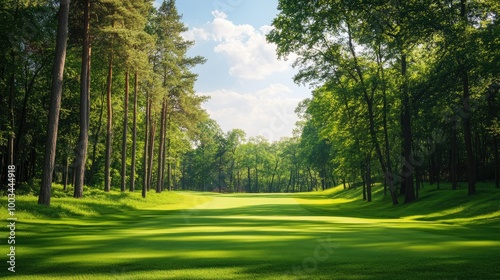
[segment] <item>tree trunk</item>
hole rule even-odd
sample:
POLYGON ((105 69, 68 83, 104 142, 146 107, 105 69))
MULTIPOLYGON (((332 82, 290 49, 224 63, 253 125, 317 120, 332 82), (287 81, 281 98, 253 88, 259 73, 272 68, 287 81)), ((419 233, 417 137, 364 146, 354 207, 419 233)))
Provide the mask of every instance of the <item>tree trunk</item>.
POLYGON ((452 190, 456 190, 458 186, 458 154, 457 135, 457 131, 455 126, 452 127, 451 136, 451 144, 450 167, 450 179, 452 186, 452 190))
POLYGON ((500 188, 500 174, 499 170, 500 164, 500 159, 498 149, 498 141, 497 136, 494 136, 493 144, 494 154, 494 160, 495 164, 494 166, 495 186, 496 188, 500 188))
POLYGON ((82 62, 80 88, 80 131, 76 154, 75 165, 75 175, 74 198, 81 198, 83 195, 83 189, 85 174, 85 165, 87 153, 89 126, 89 115, 90 105, 89 107, 90 100, 89 83, 88 83, 90 75, 90 38, 89 34, 90 8, 90 0, 85 0, 84 17, 84 25, 82 53, 82 62))
POLYGON ((172 164, 169 160, 167 163, 167 175, 166 177, 167 181, 166 183, 168 191, 172 191, 173 178, 174 180, 176 176, 172 177, 172 164))
POLYGON ((95 175, 95 171, 97 164, 96 160, 97 154, 97 146, 99 142, 99 138, 102 126, 102 119, 104 111, 104 106, 105 102, 104 101, 105 93, 104 90, 101 96, 101 106, 99 114, 98 126, 95 132, 92 148, 92 152, 91 159, 92 162, 89 174, 89 178, 91 181, 94 175, 95 175))
POLYGON ((401 67, 403 79, 402 93, 403 93, 401 121, 403 136, 403 147, 404 161, 402 172, 402 177, 405 184, 405 198, 404 202, 407 203, 413 202, 416 198, 415 197, 413 177, 414 177, 414 172, 412 162, 412 149, 411 151, 412 143, 411 114, 410 99, 408 89, 407 64, 406 59, 406 54, 401 55, 401 67))
POLYGON ((432 153, 432 152, 433 151, 429 150, 431 153, 429 157, 429 181, 430 185, 433 185, 436 181, 436 159, 435 161, 436 156, 436 152, 432 153))
POLYGON ((250 194, 251 190, 251 174, 250 167, 247 168, 248 174, 248 187, 247 192, 249 192, 250 194))
POLYGON ((464 109, 466 113, 464 120, 464 134, 466 150, 467 164, 468 191, 468 195, 472 195, 476 193, 476 189, 475 185, 476 181, 475 158, 473 150, 472 135, 471 114, 469 102, 470 101, 469 82, 468 74, 465 69, 463 75, 463 101, 464 109))
POLYGON ((325 190, 326 186, 326 169, 327 168, 323 167, 320 172, 320 177, 322 190, 325 190))
POLYGON ((269 193, 272 193, 273 191, 273 185, 276 172, 279 164, 279 160, 277 158, 276 162, 275 167, 273 171, 271 181, 269 187, 269 193))
MULTIPOLYGON (((14 130, 15 124, 15 74, 13 69, 13 73, 12 73, 10 78, 9 95, 9 117, 10 127, 9 129, 10 131, 8 135, 8 148, 7 152, 8 156, 8 165, 14 165, 14 156, 15 134, 14 130)), ((16 55, 12 54, 13 59, 12 57, 13 62, 15 62, 15 56, 16 55)))
MULTIPOLYGON (((388 132, 387 117, 388 106, 387 101, 387 94, 385 84, 385 77, 382 65, 381 68, 382 78, 384 82, 383 89, 383 128, 384 134, 385 156, 387 168, 385 174, 385 180, 389 187, 389 191, 391 196, 392 204, 395 205, 399 204, 397 197, 394 181, 391 161, 390 154, 390 149, 388 132)), ((384 192, 385 195, 385 189, 384 192)))
POLYGON ((138 72, 135 72, 134 79, 134 97, 133 114, 132 137, 132 160, 131 165, 130 192, 134 192, 135 190, 136 157, 137 141, 137 105, 138 83, 138 72))
POLYGON ((441 169, 440 170, 441 161, 442 163, 440 149, 437 149, 437 147, 435 153, 435 158, 434 162, 435 166, 435 179, 437 184, 437 188, 439 191, 440 187, 441 169))
POLYGON ((38 204, 50 205, 51 191, 52 177, 54 169, 59 118, 60 114, 63 83, 63 76, 65 65, 66 51, 68 28, 69 0, 61 0, 59 9, 58 22, 56 45, 56 52, 52 76, 52 83, 51 96, 46 143, 44 158, 44 165, 42 173, 42 179, 39 197, 38 204))
POLYGON ((122 147, 121 156, 122 154, 121 163, 121 191, 124 192, 126 191, 126 170, 127 152, 128 120, 128 116, 129 94, 129 77, 130 75, 128 69, 125 74, 125 85, 124 108, 123 126, 122 141, 122 147))
MULTIPOLYGON (((29 84, 25 85, 25 94, 23 99, 21 111, 21 115, 19 119, 17 134, 15 134, 17 139, 23 139, 24 135, 26 120, 26 115, 27 109, 29 102, 29 98, 33 91, 34 84, 37 77, 40 72, 44 67, 46 61, 43 61, 41 65, 35 70, 35 72, 30 80, 29 84)), ((14 146, 14 155, 18 157, 21 153, 21 141, 15 141, 14 146)), ((51 108, 49 108, 49 116, 50 112, 51 108)), ((52 104, 48 105, 52 107, 52 104)), ((63 51, 66 52, 66 49, 63 51)), ((16 162, 16 159, 13 160, 16 162)))
POLYGON ((149 144, 150 110, 150 106, 149 95, 148 92, 146 98, 146 102, 145 133, 144 147, 143 156, 143 176, 142 197, 146 199, 146 190, 148 189, 149 183, 149 170, 148 166, 149 158, 148 153, 149 155, 149 144))
POLYGON ((258 173, 257 164, 254 169, 255 169, 255 193, 259 193, 259 184, 258 173))
POLYGON ((167 167, 166 169, 167 159, 167 147, 168 121, 168 105, 166 102, 165 109, 165 120, 164 125, 163 146, 163 151, 161 155, 162 163, 162 177, 161 191, 164 191, 166 188, 165 177, 167 177, 165 173, 169 172, 167 167))
POLYGON ((156 192, 159 193, 162 191, 163 179, 164 170, 163 168, 164 160, 165 128, 165 124, 166 100, 163 100, 162 107, 160 123, 160 133, 158 157, 158 161, 157 180, 156 192))
POLYGON ((239 169, 237 172, 237 192, 241 193, 242 192, 241 179, 241 174, 239 169))
MULTIPOLYGON (((148 181, 147 190, 149 191, 151 187, 152 183, 152 179, 153 163, 154 159, 153 155, 154 151, 154 145, 156 133, 156 120, 150 119, 151 128, 150 131, 150 135, 149 139, 150 141, 149 146, 149 150, 148 161, 149 159, 148 168, 148 181)), ((150 107, 152 101, 150 99, 150 107)), ((151 113, 151 106, 150 108, 150 115, 151 113)))
POLYGON ((363 201, 366 201, 367 199, 367 193, 366 182, 367 170, 365 168, 361 168, 361 173, 362 185, 362 189, 363 201))
POLYGON ((420 172, 419 167, 415 167, 415 179, 416 183, 415 194, 416 199, 418 199, 419 195, 419 193, 421 185, 421 176, 420 172))
POLYGON ((106 140, 105 163, 105 186, 104 191, 109 192, 111 188, 111 174, 110 174, 112 155, 112 133, 113 135, 112 126, 112 119, 113 115, 112 108, 112 98, 111 94, 112 88, 113 63, 113 51, 111 51, 109 59, 108 71, 107 84, 107 91, 106 89, 107 97, 107 127, 106 140))
POLYGON ((218 176, 218 192, 221 193, 221 189, 222 187, 221 183, 222 175, 222 155, 220 155, 219 158, 218 176))
MULTIPOLYGON (((464 134, 466 150, 467 164, 468 193, 468 196, 476 193, 475 181, 476 181, 475 165, 475 161, 472 143, 472 127, 471 123, 472 113, 469 103, 470 99, 469 76, 466 67, 463 62, 459 62, 460 64, 460 71, 462 76, 463 94, 463 106, 465 114, 464 121, 464 134)), ((467 10, 467 6, 466 0, 461 0, 461 13, 460 13, 462 21, 464 22, 464 26, 468 26, 467 10)))
POLYGON ((233 188, 234 193, 236 189, 236 187, 234 181, 234 163, 235 165, 234 156, 234 152, 233 155, 233 159, 232 159, 230 168, 229 173, 229 182, 228 189, 232 188, 230 187, 232 186, 233 188))
POLYGON ((290 169, 290 175, 287 186, 286 191, 286 193, 289 193, 289 190, 292 183, 293 173, 293 169, 290 169))
POLYGON ((367 202, 371 202, 372 200, 372 189, 371 170, 371 155, 369 155, 368 154, 366 166, 367 164, 366 171, 367 169, 366 173, 367 197, 367 202))
POLYGON ((69 173, 69 161, 68 156, 66 156, 64 162, 64 166, 63 183, 64 185, 63 190, 65 191, 67 190, 69 173))
POLYGON ((166 126, 165 133, 166 131, 165 142, 165 149, 164 154, 167 156, 164 156, 164 165, 166 164, 166 187, 170 192, 172 189, 172 166, 170 150, 171 148, 171 142, 168 132, 169 134, 170 128, 170 123, 171 121, 170 116, 168 113, 168 106, 166 109, 166 121, 165 128, 166 126))

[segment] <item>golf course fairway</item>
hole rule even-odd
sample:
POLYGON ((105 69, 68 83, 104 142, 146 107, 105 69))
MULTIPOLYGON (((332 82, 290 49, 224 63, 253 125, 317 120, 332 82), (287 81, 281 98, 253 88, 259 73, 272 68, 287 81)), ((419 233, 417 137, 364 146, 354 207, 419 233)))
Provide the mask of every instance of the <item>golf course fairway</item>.
POLYGON ((451 279, 500 279, 500 233, 498 225, 498 216, 494 216, 495 223, 453 223, 445 220, 408 217, 377 218, 373 210, 349 210, 348 199, 330 199, 314 194, 226 194, 176 192, 189 207, 170 205, 139 209, 127 209, 110 214, 54 219, 44 218, 18 221, 16 244, 16 273, 11 273, 4 269, 1 276, 16 279, 451 279))

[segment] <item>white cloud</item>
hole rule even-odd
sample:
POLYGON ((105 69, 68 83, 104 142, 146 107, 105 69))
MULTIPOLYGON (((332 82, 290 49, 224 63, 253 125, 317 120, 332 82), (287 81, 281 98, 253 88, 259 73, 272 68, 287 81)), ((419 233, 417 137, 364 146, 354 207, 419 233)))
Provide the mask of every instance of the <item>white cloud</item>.
POLYGON ((210 35, 205 29, 201 28, 198 28, 194 27, 196 28, 191 28, 187 31, 182 34, 185 40, 194 41, 197 39, 205 40, 209 40, 210 39, 210 35))
POLYGON ((212 12, 212 16, 213 14, 214 18, 220 18, 224 19, 228 17, 227 16, 224 12, 217 10, 213 11, 212 12))
POLYGON ((227 131, 237 128, 244 128, 248 137, 258 136, 259 135, 263 136, 271 141, 279 140, 281 137, 290 136, 297 120, 297 117, 294 111, 300 99, 290 97, 291 90, 286 86, 281 84, 274 84, 255 92, 240 92, 232 90, 223 89, 200 94, 212 97, 204 106, 213 119, 217 120, 223 130, 227 131))
POLYGON ((231 76, 247 80, 262 80, 272 74, 289 70, 291 67, 289 62, 278 60, 275 52, 276 46, 267 42, 265 36, 273 28, 270 26, 263 26, 258 29, 249 24, 237 25, 228 19, 225 13, 216 10, 211 13, 214 17, 213 21, 207 23, 200 28, 192 28, 183 35, 187 40, 195 40, 212 41, 216 43, 213 51, 224 56, 227 60, 230 66, 228 71, 231 76))

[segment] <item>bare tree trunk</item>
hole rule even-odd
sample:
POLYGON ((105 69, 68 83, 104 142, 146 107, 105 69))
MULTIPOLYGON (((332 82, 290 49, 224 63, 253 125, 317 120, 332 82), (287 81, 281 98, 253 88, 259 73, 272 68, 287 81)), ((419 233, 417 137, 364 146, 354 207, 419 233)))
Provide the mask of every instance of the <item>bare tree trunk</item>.
POLYGON ((138 83, 138 72, 136 71, 134 75, 134 93, 133 116, 132 139, 132 160, 131 165, 130 192, 134 192, 135 190, 136 157, 137 141, 137 105, 138 83))
MULTIPOLYGON (((150 139, 149 147, 149 151, 148 161, 149 159, 148 168, 148 181, 147 190, 149 191, 152 184, 152 176, 153 162, 154 158, 153 156, 154 150, 154 146, 156 131, 156 120, 151 119, 150 122, 151 126, 149 139, 150 139)), ((150 113, 151 115, 151 110, 150 113)))
POLYGON ((65 65, 66 51, 68 28, 69 0, 61 0, 60 3, 58 22, 56 46, 56 52, 52 76, 52 82, 51 97, 48 121, 48 126, 44 159, 44 167, 42 173, 42 179, 39 197, 38 204, 50 205, 51 191, 52 177, 54 169, 59 119, 61 106, 61 101, 63 85, 63 77, 65 65))
POLYGON ((158 157, 158 161, 157 180, 156 192, 159 193, 162 191, 164 175, 164 158, 165 130, 165 126, 166 100, 163 100, 162 107, 160 123, 160 133, 158 157))
POLYGON ((107 82, 107 127, 106 140, 105 163, 105 184, 104 191, 109 192, 111 188, 111 180, 110 171, 111 167, 112 145, 112 119, 113 115, 112 108, 112 98, 111 94, 112 88, 113 63, 113 51, 111 51, 109 59, 108 73, 107 82))
POLYGON ((129 93, 129 77, 130 75, 128 69, 125 74, 125 85, 124 108, 123 129, 122 140, 122 144, 121 175, 121 191, 125 193, 126 187, 126 173, 127 149, 127 145, 128 115, 129 93))
POLYGON ((170 150, 171 148, 171 142, 170 138, 168 134, 170 130, 170 124, 171 122, 170 115, 168 115, 168 107, 166 107, 166 122, 165 127, 166 127, 165 131, 166 135, 165 137, 164 166, 166 165, 167 166, 166 171, 167 175, 166 176, 166 187, 170 192, 172 189, 172 166, 170 150))
POLYGON ((81 198, 83 195, 83 188, 85 177, 85 165, 87 153, 89 128, 89 112, 90 108, 89 103, 90 103, 89 96, 89 84, 88 82, 90 73, 89 69, 90 65, 90 47, 89 26, 90 16, 89 18, 90 10, 90 0, 85 0, 84 17, 84 29, 82 53, 82 63, 80 87, 80 131, 75 162, 75 175, 74 198, 81 198))
POLYGON ((145 133, 143 163, 143 176, 142 197, 146 199, 146 195, 149 184, 149 170, 148 166, 149 160, 149 141, 150 119, 150 106, 149 95, 147 92, 146 100, 146 104, 145 133))

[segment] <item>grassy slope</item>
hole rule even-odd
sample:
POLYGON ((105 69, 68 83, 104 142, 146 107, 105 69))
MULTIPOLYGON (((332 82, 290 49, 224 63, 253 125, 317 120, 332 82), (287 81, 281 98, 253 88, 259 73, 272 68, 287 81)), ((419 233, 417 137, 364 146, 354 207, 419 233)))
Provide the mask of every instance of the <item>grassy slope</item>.
MULTIPOLYGON (((176 193, 150 194, 145 205, 139 194, 103 193, 96 191, 77 201, 67 197, 57 186, 52 208, 37 206, 35 197, 18 197, 17 262, 16 279, 293 279, 500 279, 498 264, 500 260, 500 192, 484 185, 479 187, 479 195, 467 197, 464 190, 453 191, 447 190, 436 191, 428 185, 422 192, 418 203, 393 207, 377 187, 372 204, 359 201, 360 189, 344 191, 339 187, 322 192, 303 194, 240 194, 224 195, 193 193, 176 193)), ((2 267, 0 277, 6 275, 6 267, 2 267)), ((0 207, 5 208, 5 196, 0 207)))
MULTIPOLYGON (((478 183, 479 194, 468 197, 466 187, 453 191, 448 183, 441 186, 441 190, 437 190, 435 185, 431 186, 427 185, 421 191, 418 203, 404 205, 392 206, 389 197, 384 197, 381 186, 375 189, 374 202, 368 203, 359 200, 361 189, 345 190, 340 186, 315 194, 304 194, 299 200, 304 207, 316 215, 326 215, 334 219, 338 218, 343 227, 352 227, 356 229, 348 240, 353 246, 345 259, 354 264, 365 263, 360 269, 378 276, 372 278, 377 279, 387 273, 391 273, 389 278, 400 279, 500 279, 500 270, 498 266, 500 262, 500 190, 492 188, 491 184, 478 183)), ((372 279, 365 275, 359 279, 372 279)))
MULTIPOLYGON (((303 198, 308 199, 301 202, 312 207, 309 210, 326 214, 339 213, 350 216, 365 217, 401 218, 413 220, 434 221, 457 224, 490 224, 500 223, 500 190, 487 183, 478 183, 478 195, 466 196, 467 191, 465 186, 460 189, 453 191, 449 184, 441 184, 441 190, 437 190, 436 185, 425 184, 419 195, 418 202, 396 206, 392 206, 389 195, 384 196, 382 186, 376 187, 373 196, 374 203, 367 203, 360 200, 362 188, 345 190, 340 186, 321 192, 304 194, 303 198), (321 202, 312 202, 318 198, 321 202)), ((403 197, 398 200, 402 203, 403 197)))

